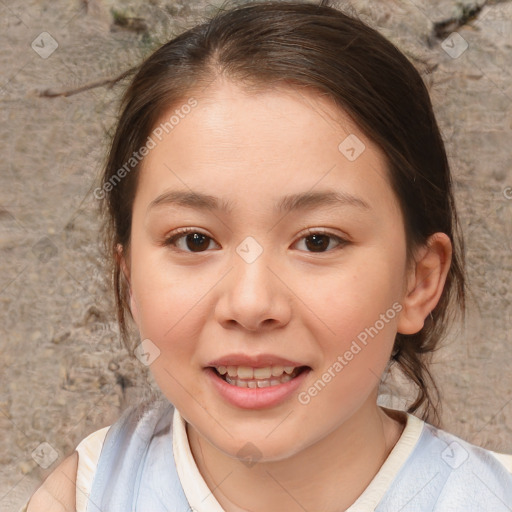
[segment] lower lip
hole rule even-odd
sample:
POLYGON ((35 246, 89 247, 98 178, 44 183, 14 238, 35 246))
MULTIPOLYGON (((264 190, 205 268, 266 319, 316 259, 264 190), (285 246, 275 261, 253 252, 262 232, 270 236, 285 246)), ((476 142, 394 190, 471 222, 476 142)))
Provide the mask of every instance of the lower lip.
POLYGON ((207 368, 206 373, 221 396, 228 402, 237 407, 244 409, 261 409, 275 406, 283 402, 291 396, 303 382, 310 370, 308 369, 302 371, 298 376, 287 382, 273 386, 269 386, 262 388, 244 388, 229 384, 220 377, 213 368, 207 368))

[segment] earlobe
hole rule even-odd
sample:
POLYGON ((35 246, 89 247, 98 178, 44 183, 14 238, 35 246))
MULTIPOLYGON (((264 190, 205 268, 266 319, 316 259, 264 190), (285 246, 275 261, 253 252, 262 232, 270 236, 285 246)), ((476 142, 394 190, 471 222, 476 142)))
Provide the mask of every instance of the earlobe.
POLYGON ((436 306, 441 296, 451 264, 452 246, 449 237, 444 233, 439 232, 429 237, 427 243, 420 251, 415 263, 408 276, 408 288, 402 302, 403 309, 400 314, 397 326, 398 332, 402 334, 414 334, 420 331, 423 327, 425 319, 436 306))

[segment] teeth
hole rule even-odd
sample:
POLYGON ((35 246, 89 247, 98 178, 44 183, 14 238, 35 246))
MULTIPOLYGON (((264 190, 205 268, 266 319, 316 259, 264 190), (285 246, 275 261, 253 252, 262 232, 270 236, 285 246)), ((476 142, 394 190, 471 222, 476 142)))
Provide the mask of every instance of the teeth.
POLYGON ((285 374, 290 375, 296 368, 292 366, 271 366, 260 368, 254 368, 243 366, 219 366, 215 368, 220 375, 228 375, 233 380, 239 379, 248 380, 256 379, 265 381, 273 377, 280 378, 285 374))
POLYGON ((260 368, 254 369, 254 378, 257 379, 267 379, 271 377, 272 375, 272 368, 270 367, 266 367, 264 368, 260 368))
POLYGON ((254 374, 253 369, 249 367, 240 366, 238 369, 237 373, 239 378, 242 379, 252 379, 254 374))
POLYGON ((260 368, 226 366, 220 366, 216 368, 219 374, 224 375, 225 380, 230 384, 235 386, 254 389, 280 385, 293 379, 291 375, 296 368, 294 367, 284 367, 280 366, 260 368))
POLYGON ((284 371, 284 367, 280 366, 273 366, 272 369, 272 376, 277 377, 281 376, 284 371))

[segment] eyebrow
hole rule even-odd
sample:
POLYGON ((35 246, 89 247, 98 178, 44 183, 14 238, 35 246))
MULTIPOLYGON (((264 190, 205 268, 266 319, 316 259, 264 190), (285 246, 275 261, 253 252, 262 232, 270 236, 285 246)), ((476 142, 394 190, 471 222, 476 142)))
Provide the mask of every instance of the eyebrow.
MULTIPOLYGON (((362 199, 346 192, 322 191, 324 192, 308 192, 289 195, 282 197, 276 205, 276 210, 281 213, 288 213, 293 211, 313 209, 320 207, 349 205, 365 210, 371 210, 370 205, 362 199)), ((233 206, 230 202, 223 200, 211 195, 190 191, 167 191, 160 195, 151 202, 148 207, 148 211, 160 205, 174 205, 206 211, 222 211, 228 213, 233 212, 233 206)))

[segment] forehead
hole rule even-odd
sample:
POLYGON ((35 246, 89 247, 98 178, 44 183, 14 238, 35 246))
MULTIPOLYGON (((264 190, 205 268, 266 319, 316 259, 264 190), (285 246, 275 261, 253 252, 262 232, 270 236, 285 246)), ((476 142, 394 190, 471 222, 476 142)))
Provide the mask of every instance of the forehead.
POLYGON ((377 146, 363 134, 352 119, 329 100, 312 91, 290 86, 260 90, 246 90, 228 80, 212 84, 208 89, 193 93, 179 104, 163 112, 152 133, 155 145, 143 161, 136 199, 142 200, 148 205, 167 189, 192 190, 219 197, 232 206, 251 205, 261 208, 262 196, 270 200, 317 189, 335 189, 345 195, 364 196, 372 203, 396 202, 388 181, 385 157, 377 146))

